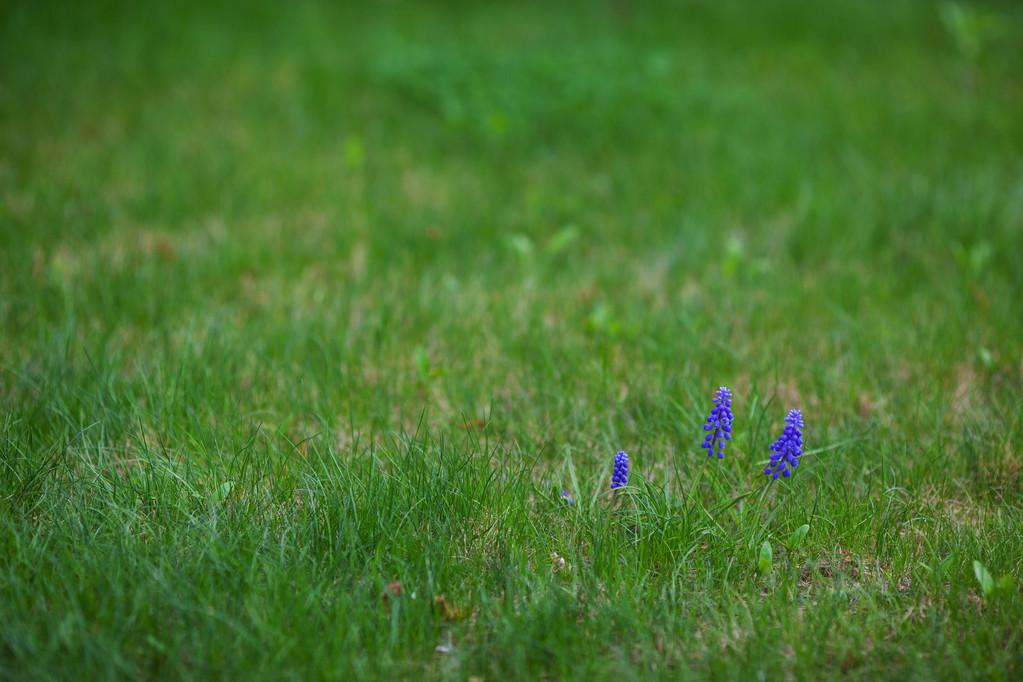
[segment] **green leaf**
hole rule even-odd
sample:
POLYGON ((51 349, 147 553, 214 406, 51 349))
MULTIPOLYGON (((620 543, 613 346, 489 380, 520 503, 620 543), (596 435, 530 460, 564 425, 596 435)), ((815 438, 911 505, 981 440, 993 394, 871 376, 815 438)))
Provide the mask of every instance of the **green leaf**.
POLYGON ((740 269, 743 263, 745 255, 745 247, 743 241, 737 237, 733 236, 726 242, 724 250, 724 256, 722 262, 722 269, 724 274, 729 277, 734 277, 740 269))
POLYGON ((553 235, 547 245, 548 253, 553 255, 559 253, 569 246, 579 238, 579 231, 576 226, 571 224, 563 227, 553 235))
POLYGON ((344 152, 346 165, 352 169, 357 169, 362 167, 365 156, 363 145, 359 137, 355 136, 350 136, 345 142, 344 152))
POLYGON ((993 577, 985 566, 975 559, 973 562, 974 573, 984 596, 988 596, 993 592, 995 585, 993 577))
POLYGON ((516 233, 508 236, 506 242, 509 248, 523 258, 528 258, 532 256, 534 249, 532 240, 526 235, 516 233))
POLYGON ((219 503, 227 499, 232 491, 235 484, 234 480, 227 480, 219 485, 212 495, 212 499, 215 503, 219 503))
POLYGON ((939 17, 951 40, 962 56, 970 60, 977 60, 989 49, 994 41, 1004 32, 1004 28, 997 14, 973 7, 965 3, 955 2, 944 2, 939 7, 939 17))
POLYGON ((621 330, 621 325, 615 318, 614 314, 609 305, 604 302, 600 302, 595 306, 590 315, 588 321, 589 328, 593 331, 607 334, 611 336, 616 336, 621 330))
POLYGON ((765 540, 760 548, 758 562, 758 570, 763 576, 771 571, 773 560, 773 552, 772 547, 769 541, 765 540))
POLYGON ((788 545, 790 549, 796 549, 802 544, 810 528, 809 524, 804 524, 799 527, 791 534, 788 545))

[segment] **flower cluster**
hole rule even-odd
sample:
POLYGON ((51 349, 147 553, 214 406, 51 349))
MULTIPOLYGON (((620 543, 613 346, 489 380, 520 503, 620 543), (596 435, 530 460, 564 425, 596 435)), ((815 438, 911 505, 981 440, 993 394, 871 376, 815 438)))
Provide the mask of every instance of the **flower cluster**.
POLYGON ((803 454, 802 430, 804 425, 801 412, 796 409, 791 409, 785 420, 786 425, 782 434, 770 447, 771 452, 769 465, 764 469, 764 473, 776 480, 780 475, 784 477, 791 477, 791 470, 797 467, 799 463, 799 459, 803 454))
POLYGON ((624 451, 620 451, 615 455, 611 484, 611 489, 614 490, 627 485, 629 462, 629 456, 624 451))
MULTIPOLYGON (((785 427, 781 435, 770 447, 770 462, 762 472, 773 479, 790 477, 803 455, 803 416, 799 409, 791 409, 785 419, 785 427)), ((704 424, 705 438, 701 447, 708 451, 708 458, 716 454, 718 459, 723 459, 727 443, 731 439, 732 433, 733 414, 731 409, 732 393, 728 388, 722 386, 715 391, 712 408, 704 424)), ((614 459, 610 489, 614 491, 627 486, 630 462, 628 454, 624 451, 618 451, 614 459)), ((567 489, 561 491, 561 498, 569 504, 574 504, 574 499, 567 489)))
POLYGON ((702 448, 707 450, 708 458, 716 453, 718 459, 723 459, 727 442, 731 439, 731 432, 733 416, 731 408, 731 391, 725 387, 721 387, 715 392, 714 405, 709 414, 703 427, 706 435, 702 448))

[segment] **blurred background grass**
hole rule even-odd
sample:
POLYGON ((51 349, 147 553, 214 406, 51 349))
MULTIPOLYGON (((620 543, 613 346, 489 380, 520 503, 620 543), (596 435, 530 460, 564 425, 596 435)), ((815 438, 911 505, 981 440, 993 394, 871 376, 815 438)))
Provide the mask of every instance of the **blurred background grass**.
MULTIPOLYGON (((381 445, 391 433, 424 429, 457 437, 478 430, 559 477, 569 462, 595 481, 613 450, 627 448, 640 470, 663 473, 670 456, 694 457, 709 393, 721 383, 735 388, 737 412, 757 418, 724 465, 737 478, 753 473, 786 408, 802 406, 812 447, 843 446, 813 461, 813 485, 870 499, 879 465, 917 501, 944 495, 1016 508, 1022 488, 1023 315, 1023 6, 1012 2, 617 2, 588 3, 118 3, 7 3, 0 10, 0 383, 8 457, 30 461, 57 441, 91 462, 131 461, 144 446, 184 460, 245 450, 257 425, 268 437, 265 457, 283 458, 313 439, 342 455, 381 445)), ((1018 544, 998 544, 1002 571, 1018 571, 1018 544)))
POLYGON ((1017 5, 836 2, 812 10, 795 2, 536 5, 423 4, 252 6, 17 3, 4 10, 0 102, 4 363, 9 369, 56 362, 62 343, 118 370, 115 377, 205 372, 222 390, 197 391, 193 409, 223 417, 269 411, 274 421, 341 414, 359 428, 379 431, 406 425, 426 407, 441 422, 497 408, 508 428, 530 438, 634 443, 658 437, 641 421, 687 390, 702 396, 724 381, 744 393, 754 384, 815 409, 817 429, 850 421, 900 419, 899 438, 932 438, 935 415, 956 412, 1020 386, 1022 166, 1020 11, 1017 5))

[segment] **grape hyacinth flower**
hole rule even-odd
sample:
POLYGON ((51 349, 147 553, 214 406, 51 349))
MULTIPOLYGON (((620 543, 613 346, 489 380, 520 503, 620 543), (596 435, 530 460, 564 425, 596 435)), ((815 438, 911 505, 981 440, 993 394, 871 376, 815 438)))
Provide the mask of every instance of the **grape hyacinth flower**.
POLYGON ((732 392, 727 388, 722 386, 715 392, 714 405, 707 418, 703 428, 707 433, 702 447, 708 451, 708 458, 716 453, 718 459, 723 459, 727 441, 731 439, 731 432, 733 417, 731 406, 732 392))
POLYGON ((791 470, 798 466, 799 459, 803 454, 802 430, 804 425, 802 413, 797 409, 791 409, 785 419, 786 425, 782 434, 770 447, 771 452, 769 465, 764 469, 764 474, 776 479, 780 476, 791 477, 791 470))
POLYGON ((623 451, 619 451, 616 455, 614 461, 614 465, 612 474, 611 489, 614 490, 627 485, 629 462, 629 456, 623 451))

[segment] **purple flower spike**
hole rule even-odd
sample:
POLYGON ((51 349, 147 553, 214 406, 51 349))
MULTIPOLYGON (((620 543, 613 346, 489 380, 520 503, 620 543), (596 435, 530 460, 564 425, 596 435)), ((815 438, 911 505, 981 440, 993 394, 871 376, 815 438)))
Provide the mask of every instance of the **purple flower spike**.
POLYGON ((614 490, 627 485, 629 462, 629 456, 623 451, 619 451, 616 455, 614 461, 614 465, 612 474, 611 489, 614 490))
POLYGON ((726 444, 731 438, 731 433, 733 417, 731 406, 732 393, 727 387, 721 387, 715 392, 714 405, 707 418, 703 428, 707 434, 701 447, 708 451, 708 458, 716 453, 718 459, 724 458, 726 444))
POLYGON ((571 505, 574 504, 574 500, 570 493, 567 489, 563 489, 561 493, 561 498, 571 505))
POLYGON ((771 452, 769 465, 764 469, 764 474, 776 479, 780 476, 790 477, 793 469, 798 466, 799 459, 803 454, 802 430, 804 425, 802 414, 798 409, 792 409, 785 419, 786 425, 782 434, 770 447, 771 452))

